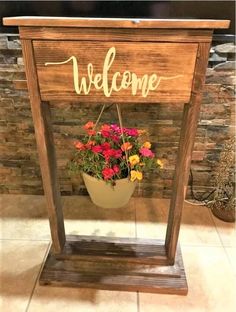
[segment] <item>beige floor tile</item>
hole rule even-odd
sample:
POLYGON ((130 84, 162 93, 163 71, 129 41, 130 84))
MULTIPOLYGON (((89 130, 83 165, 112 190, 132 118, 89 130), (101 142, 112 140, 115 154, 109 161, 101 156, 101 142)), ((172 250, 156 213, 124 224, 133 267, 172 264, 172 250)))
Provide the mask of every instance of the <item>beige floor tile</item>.
MULTIPOLYGON (((202 245, 217 246, 221 246, 221 242, 211 217, 208 208, 201 206, 195 206, 185 203, 183 211, 180 235, 180 241, 182 245, 191 245, 198 246, 202 245)), ((164 239, 167 225, 169 204, 169 200, 163 199, 145 199, 137 199, 136 205, 137 223, 137 233, 138 237, 147 238, 159 238, 164 239)))
POLYGON ((222 221, 214 216, 212 213, 211 216, 215 224, 221 240, 223 245, 226 247, 236 247, 236 227, 235 223, 230 223, 222 221))
POLYGON ((0 215, 2 226, 0 233, 0 239, 5 239, 48 240, 50 239, 50 232, 48 218, 47 219, 46 202, 44 196, 34 195, 1 195, 1 203, 0 215))
POLYGON ((235 291, 235 280, 232 274, 232 270, 226 255, 222 247, 194 247, 186 246, 182 248, 183 254, 183 258, 185 265, 189 288, 189 292, 187 296, 149 294, 139 293, 139 300, 140 312, 154 312, 158 311, 165 312, 181 311, 192 312, 220 312, 225 311, 230 312, 234 312, 236 304, 235 291))
POLYGON ((185 202, 183 211, 181 227, 180 236, 180 241, 182 245, 209 246, 222 246, 220 239, 213 222, 208 208, 204 206, 196 206, 186 203, 185 202))
POLYGON ((137 312, 137 293, 107 291, 88 289, 59 288, 42 286, 37 286, 34 294, 30 303, 28 312, 42 312, 40 311, 49 312, 74 312, 91 312, 137 312))
POLYGON ((234 274, 236 275, 236 248, 234 247, 225 247, 226 252, 229 258, 230 263, 233 269, 234 274))
POLYGON ((131 199, 128 205, 122 208, 116 209, 106 209, 100 208, 94 205, 87 196, 73 196, 71 197, 66 197, 63 208, 64 212, 66 233, 76 235, 93 235, 97 236, 126 237, 135 237, 135 212, 134 203, 135 199, 131 199))
POLYGON ((169 200, 164 199, 144 198, 137 198, 135 203, 136 209, 136 217, 137 237, 142 238, 154 238, 165 239, 165 235, 167 222, 169 204, 169 200))
POLYGON ((42 242, 4 241, 0 241, 0 252, 1 256, 0 261, 0 311, 9 312, 25 312, 31 294, 48 246, 48 242, 42 242))

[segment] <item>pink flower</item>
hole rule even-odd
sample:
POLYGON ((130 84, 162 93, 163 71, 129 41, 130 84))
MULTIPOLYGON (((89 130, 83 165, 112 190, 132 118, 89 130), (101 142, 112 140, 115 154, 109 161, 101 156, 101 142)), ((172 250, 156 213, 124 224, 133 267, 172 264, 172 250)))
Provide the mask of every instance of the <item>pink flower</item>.
POLYGON ((138 136, 138 130, 134 128, 126 128, 124 129, 124 133, 125 133, 129 136, 135 137, 138 136))
POLYGON ((92 151, 95 153, 101 153, 102 151, 102 147, 100 145, 96 145, 92 147, 92 151))
POLYGON ((111 128, 116 134, 120 135, 121 134, 121 130, 119 126, 115 124, 113 124, 112 123, 111 128))
POLYGON ((154 154, 150 149, 146 148, 143 147, 142 149, 141 147, 139 151, 142 156, 152 158, 154 157, 154 154))
POLYGON ((111 168, 104 168, 102 171, 102 173, 104 180, 108 180, 108 179, 112 178, 112 177, 114 174, 114 170, 111 168))

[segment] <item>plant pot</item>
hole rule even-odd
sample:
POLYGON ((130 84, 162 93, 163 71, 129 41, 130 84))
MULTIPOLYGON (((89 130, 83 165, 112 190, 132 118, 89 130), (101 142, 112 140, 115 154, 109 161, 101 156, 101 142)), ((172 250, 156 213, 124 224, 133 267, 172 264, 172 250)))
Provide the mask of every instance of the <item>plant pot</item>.
POLYGON ((233 222, 231 223, 235 222, 235 209, 222 209, 215 207, 214 207, 210 210, 212 210, 213 215, 223 221, 228 222, 233 222))
POLYGON ((114 186, 111 185, 102 180, 99 180, 85 173, 82 173, 85 185, 92 201, 96 205, 103 208, 119 208, 127 204, 133 193, 138 182, 132 182, 127 178, 116 180, 116 185, 114 186))

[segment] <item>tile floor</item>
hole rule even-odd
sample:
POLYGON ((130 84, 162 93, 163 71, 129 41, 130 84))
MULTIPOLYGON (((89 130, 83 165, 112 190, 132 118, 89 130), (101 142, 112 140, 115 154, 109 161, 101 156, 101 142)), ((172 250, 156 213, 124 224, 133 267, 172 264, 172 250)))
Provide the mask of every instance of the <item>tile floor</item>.
MULTIPOLYGON (((50 245, 50 234, 46 211, 45 200, 43 196, 10 195, 1 195, 0 200, 0 243, 1 253, 0 280, 0 311, 7 312, 50 312, 68 312, 72 311, 87 312, 150 312, 154 311, 169 312, 205 312, 234 312, 236 306, 235 297, 236 265, 236 234, 235 225, 222 222, 214 217, 207 208, 185 204, 180 239, 190 293, 185 297, 181 296, 107 291, 84 289, 58 288, 39 286, 37 280, 50 245)), ((87 197, 80 197, 63 197, 63 202, 66 230, 67 234, 91 234, 95 235, 152 238, 164 238, 165 234, 168 206, 168 200, 133 198, 125 209, 106 210, 95 207, 87 197)))

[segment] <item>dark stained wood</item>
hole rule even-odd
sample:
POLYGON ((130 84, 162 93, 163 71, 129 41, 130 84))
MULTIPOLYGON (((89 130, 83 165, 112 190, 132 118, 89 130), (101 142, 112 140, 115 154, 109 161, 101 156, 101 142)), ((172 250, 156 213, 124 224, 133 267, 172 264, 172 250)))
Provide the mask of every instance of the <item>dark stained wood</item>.
POLYGON ((40 276, 39 283, 45 285, 71 287, 90 288, 111 290, 134 291, 186 295, 188 290, 186 278, 180 249, 178 249, 175 265, 167 266, 153 265, 141 263, 120 262, 115 256, 105 260, 98 255, 94 255, 94 260, 90 261, 87 259, 59 259, 50 251, 40 276))
MULTIPOLYGON (((97 102, 136 103, 153 103, 157 102, 166 103, 184 103, 189 102, 197 50, 198 45, 193 43, 147 43, 105 42, 95 42, 87 41, 82 43, 79 41, 45 41, 42 40, 33 42, 36 63, 41 96, 42 100, 48 101, 57 99, 64 100, 77 100, 80 102, 97 102), (110 68, 108 77, 110 86, 114 74, 119 71, 122 75, 126 70, 136 74, 140 78, 144 75, 148 74, 149 76, 155 73, 159 77, 177 77, 169 80, 162 80, 156 90, 150 91, 147 97, 143 97, 139 89, 136 96, 131 93, 131 86, 124 90, 120 90, 119 92, 113 91, 110 97, 106 97, 103 92, 103 89, 97 90, 92 86, 89 94, 76 94, 74 87, 72 61, 66 64, 60 65, 51 65, 45 66, 45 62, 62 62, 68 60, 72 55, 77 57, 79 69, 79 86, 82 76, 88 77, 88 72, 87 65, 92 62, 94 69, 94 74, 103 72, 103 65, 108 50, 114 46, 116 50, 116 56, 110 68)), ((122 79, 118 78, 118 87, 122 79)))
POLYGON ((56 17, 48 17, 26 16, 21 16, 19 17, 9 17, 3 19, 3 24, 7 26, 36 26, 59 27, 93 27, 97 28, 101 27, 106 28, 164 28, 180 29, 182 28, 203 29, 228 28, 231 21, 227 20, 219 20, 197 19, 143 19, 133 18, 129 19, 125 18, 78 18, 56 17))
POLYGON ((210 44, 204 43, 200 43, 199 45, 197 61, 195 70, 195 74, 193 83, 191 100, 189 105, 185 105, 183 115, 179 147, 178 155, 176 163, 175 175, 169 213, 166 237, 166 243, 167 255, 170 263, 174 263, 176 250, 178 239, 183 205, 187 188, 192 152, 194 144, 194 140, 197 128, 198 120, 200 109, 202 94, 201 92, 205 81, 205 73, 207 66, 210 47, 210 44))
MULTIPOLYGON (((44 187, 47 203, 53 244, 40 277, 40 284, 56 286, 85 287, 102 289, 180 294, 187 294, 187 285, 181 253, 177 244, 178 240, 182 211, 188 179, 192 151, 200 107, 202 89, 204 82, 213 28, 227 28, 230 21, 200 20, 152 20, 118 19, 28 17, 4 18, 4 25, 19 25, 27 78, 44 187), (83 102, 137 102, 146 103, 154 102, 173 103, 180 102, 185 103, 177 163, 165 242, 156 240, 143 240, 137 239, 77 236, 68 236, 65 244, 65 234, 56 169, 56 162, 50 118, 50 109, 47 100, 72 100, 83 102), (117 54, 109 77, 117 71, 129 70, 139 75, 155 73, 163 76, 183 74, 182 80, 169 81, 144 100, 139 96, 132 96, 125 91, 121 91, 108 99, 96 90, 85 96, 73 94, 72 65, 45 67, 45 62, 62 62, 73 55, 78 56, 80 75, 85 75, 88 62, 93 63, 95 70, 101 73, 105 54, 111 46, 117 47, 117 54)), ((15 86, 24 86, 24 82, 15 82, 15 86)))
POLYGON ((71 259, 79 260, 97 261, 97 256, 102 261, 106 260, 115 261, 148 264, 152 264, 165 265, 169 263, 166 254, 165 245, 163 241, 153 240, 149 240, 125 238, 111 238, 107 237, 85 236, 67 236, 67 239, 64 248, 61 253, 56 256, 57 259, 71 259))
POLYGON ((32 42, 29 40, 22 40, 22 48, 24 60, 31 106, 32 115, 35 129, 35 134, 37 143, 40 165, 47 204, 50 226, 54 252, 59 253, 63 249, 65 241, 65 237, 64 222, 60 197, 59 185, 58 184, 56 166, 56 159, 52 131, 50 109, 49 104, 41 101, 34 58, 32 42))
POLYGON ((104 42, 106 41, 139 42, 187 42, 211 42, 212 30, 207 29, 203 30, 195 29, 140 29, 118 28, 80 28, 62 27, 58 28, 48 27, 23 27, 25 26, 19 28, 20 38, 24 39, 51 40, 68 40, 91 41, 100 41, 104 42))

